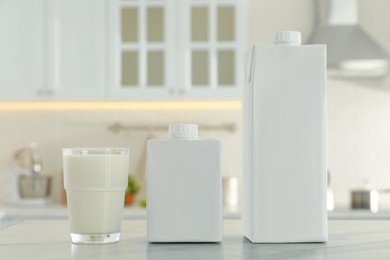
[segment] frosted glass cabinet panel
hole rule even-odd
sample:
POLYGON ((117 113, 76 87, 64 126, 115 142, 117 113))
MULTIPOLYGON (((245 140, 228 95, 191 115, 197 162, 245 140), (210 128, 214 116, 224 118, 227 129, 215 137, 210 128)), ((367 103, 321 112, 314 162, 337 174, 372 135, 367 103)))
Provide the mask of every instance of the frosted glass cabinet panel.
POLYGON ((191 40, 194 41, 206 41, 208 40, 209 30, 208 32, 209 24, 209 10, 207 6, 196 6, 191 8, 191 40))
POLYGON ((155 86, 156 87, 161 87, 164 83, 164 70, 165 66, 164 61, 164 52, 162 51, 149 51, 147 57, 148 57, 147 62, 148 67, 147 68, 147 84, 151 87, 155 86))
POLYGON ((206 87, 209 83, 209 55, 207 50, 194 50, 196 51, 192 51, 192 55, 191 58, 192 62, 191 66, 192 70, 192 86, 195 87, 206 87))
POLYGON ((235 58, 234 51, 230 50, 218 50, 217 56, 218 72, 218 85, 222 87, 230 86, 234 86, 235 82, 235 67, 234 69, 235 62, 235 58))
POLYGON ((147 38, 148 42, 163 42, 164 40, 164 9, 161 7, 149 7, 147 10, 147 38))
POLYGON ((138 85, 138 73, 139 63, 138 61, 139 57, 138 52, 134 51, 123 51, 122 54, 122 66, 121 64, 122 70, 122 74, 121 72, 122 78, 122 82, 124 86, 133 87, 137 85, 138 85))
POLYGON ((138 40, 138 9, 134 7, 125 7, 127 8, 122 8, 121 12, 121 19, 122 37, 122 41, 125 42, 137 42, 138 40))
POLYGON ((218 41, 234 41, 235 39, 235 10, 233 6, 218 6, 217 11, 217 37, 218 41))

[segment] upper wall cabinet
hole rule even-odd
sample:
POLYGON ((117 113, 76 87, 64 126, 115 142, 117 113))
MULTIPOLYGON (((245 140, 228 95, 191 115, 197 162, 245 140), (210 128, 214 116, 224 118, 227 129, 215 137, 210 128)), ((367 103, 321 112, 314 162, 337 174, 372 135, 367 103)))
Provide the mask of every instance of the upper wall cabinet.
POLYGON ((0 91, 1 99, 85 99, 101 99, 105 97, 107 82, 106 66, 107 48, 107 2, 103 0, 1 0, 0 5, 0 91))
POLYGON ((241 93, 240 86, 243 82, 243 50, 245 46, 245 25, 244 6, 245 0, 49 0, 0 0, 0 99, 98 100, 103 99, 170 99, 239 98, 241 93))
POLYGON ((41 96, 45 91, 45 63, 46 55, 45 50, 47 47, 45 40, 45 16, 46 12, 44 0, 1 0, 0 5, 0 98, 29 99, 41 96))
POLYGON ((240 97, 240 86, 243 82, 243 50, 245 46, 245 30, 244 1, 232 0, 125 0, 111 1, 110 10, 111 23, 110 64, 111 74, 109 96, 113 98, 233 98, 240 97))

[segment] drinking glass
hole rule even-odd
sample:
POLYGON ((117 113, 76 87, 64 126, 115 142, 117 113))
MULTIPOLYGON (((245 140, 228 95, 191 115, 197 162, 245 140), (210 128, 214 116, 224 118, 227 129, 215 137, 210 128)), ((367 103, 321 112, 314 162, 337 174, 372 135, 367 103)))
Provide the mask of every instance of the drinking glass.
POLYGON ((129 148, 67 148, 63 150, 63 161, 64 185, 67 194, 68 212, 70 223, 71 241, 76 244, 102 244, 119 242, 120 236, 120 232, 124 202, 124 195, 127 184, 129 161, 129 148))

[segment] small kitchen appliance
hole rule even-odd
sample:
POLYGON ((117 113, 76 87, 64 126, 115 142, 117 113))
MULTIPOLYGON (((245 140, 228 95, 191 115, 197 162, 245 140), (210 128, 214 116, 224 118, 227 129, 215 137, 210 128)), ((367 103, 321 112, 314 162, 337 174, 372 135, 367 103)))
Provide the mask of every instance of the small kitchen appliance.
POLYGON ((12 158, 6 177, 6 185, 5 189, 4 200, 7 204, 22 205, 44 205, 49 202, 51 190, 51 183, 52 179, 51 176, 45 175, 42 174, 42 169, 41 156, 36 144, 32 143, 30 146, 19 148, 13 154, 12 158))

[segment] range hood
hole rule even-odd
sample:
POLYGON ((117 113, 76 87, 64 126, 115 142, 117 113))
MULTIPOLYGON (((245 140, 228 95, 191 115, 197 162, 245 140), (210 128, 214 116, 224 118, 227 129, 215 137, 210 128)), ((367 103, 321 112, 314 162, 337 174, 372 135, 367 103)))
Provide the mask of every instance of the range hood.
POLYGON ((357 0, 330 0, 326 1, 320 0, 315 0, 316 16, 317 19, 314 31, 309 39, 309 43, 322 43, 327 44, 328 66, 328 75, 338 77, 357 77, 362 78, 383 77, 387 75, 389 71, 389 55, 359 26, 358 19, 358 4, 357 0))

